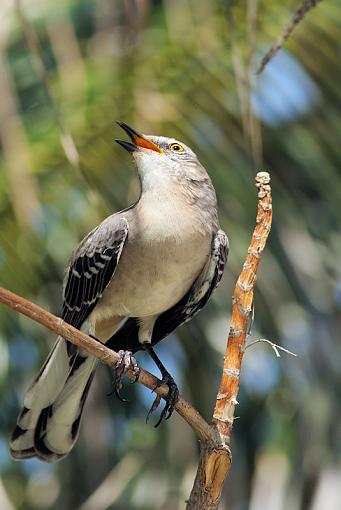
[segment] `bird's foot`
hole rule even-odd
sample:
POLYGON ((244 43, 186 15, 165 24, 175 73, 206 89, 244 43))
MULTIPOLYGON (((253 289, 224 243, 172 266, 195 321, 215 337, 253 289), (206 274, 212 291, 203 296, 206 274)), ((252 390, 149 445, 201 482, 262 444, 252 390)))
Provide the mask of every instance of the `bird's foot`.
MULTIPOLYGON (((157 384, 153 390, 154 391, 159 387, 166 383, 169 389, 167 396, 163 397, 166 402, 159 419, 154 426, 156 429, 164 419, 166 420, 170 418, 174 410, 176 404, 179 398, 179 391, 177 386, 174 380, 169 373, 165 373, 162 378, 157 384)), ((158 407, 160 403, 162 397, 159 395, 157 395, 148 413, 146 419, 147 423, 150 416, 158 407)))
POLYGON ((115 374, 113 384, 114 388, 110 394, 110 395, 114 393, 119 400, 123 402, 127 402, 127 399, 125 399, 121 396, 120 391, 122 388, 122 378, 127 372, 132 371, 135 376, 134 383, 139 379, 140 369, 135 358, 132 353, 133 352, 121 350, 117 353, 119 354, 119 358, 114 366, 115 374))

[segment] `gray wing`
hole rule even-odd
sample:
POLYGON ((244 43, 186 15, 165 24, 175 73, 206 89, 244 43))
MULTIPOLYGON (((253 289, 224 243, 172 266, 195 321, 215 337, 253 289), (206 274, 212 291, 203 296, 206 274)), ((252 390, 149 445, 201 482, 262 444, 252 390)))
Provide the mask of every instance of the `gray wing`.
MULTIPOLYGON (((212 240, 212 245, 211 256, 203 270, 191 288, 183 298, 171 308, 158 317, 153 328, 152 345, 157 343, 179 326, 191 320, 206 304, 214 291, 217 287, 221 279, 228 256, 229 246, 228 239, 225 233, 220 229, 214 236, 212 240)), ((129 318, 120 329, 105 345, 115 350, 123 349, 135 352, 142 348, 138 338, 139 323, 138 318, 129 318)))
POLYGON ((64 282, 62 319, 79 329, 91 312, 115 273, 128 233, 128 222, 124 217, 113 215, 104 220, 101 224, 92 231, 88 235, 80 244, 73 254, 64 282))

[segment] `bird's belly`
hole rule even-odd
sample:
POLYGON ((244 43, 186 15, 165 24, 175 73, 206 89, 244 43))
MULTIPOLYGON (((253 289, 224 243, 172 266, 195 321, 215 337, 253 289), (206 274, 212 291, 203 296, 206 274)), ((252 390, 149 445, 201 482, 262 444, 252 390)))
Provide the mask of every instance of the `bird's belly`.
POLYGON ((143 243, 139 244, 135 242, 131 247, 128 242, 124 249, 114 277, 104 293, 100 303, 101 314, 108 316, 112 315, 142 317, 160 314, 178 302, 190 288, 205 264, 210 253, 211 237, 200 236, 200 239, 187 242, 170 244, 162 243, 158 246, 143 243))

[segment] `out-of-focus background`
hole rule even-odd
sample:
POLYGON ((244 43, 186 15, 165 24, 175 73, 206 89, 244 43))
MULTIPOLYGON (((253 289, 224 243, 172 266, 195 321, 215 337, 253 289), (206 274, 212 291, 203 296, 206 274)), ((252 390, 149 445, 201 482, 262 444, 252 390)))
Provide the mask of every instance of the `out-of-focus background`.
MULTIPOLYGON (((254 177, 257 170, 271 171, 275 219, 258 278, 252 339, 265 337, 297 353, 297 358, 284 354, 278 360, 269 346, 258 344, 246 352, 233 437, 233 467, 225 488, 221 509, 235 510, 339 510, 341 503, 341 341, 341 308, 340 53, 341 8, 338 0, 321 1, 301 22, 285 46, 258 77, 254 72, 262 57, 294 13, 299 1, 116 0, 0 1, 0 282, 6 287, 58 314, 60 307, 63 272, 74 245, 105 216, 130 204, 137 194, 136 176, 129 156, 113 140, 123 134, 113 121, 119 118, 143 132, 178 137, 193 148, 210 173, 218 194, 221 224, 230 237, 231 253, 222 284, 203 313, 158 346, 157 351, 186 396, 208 420, 212 413, 228 328, 231 295, 253 230, 257 200, 254 177)), ((67 459, 50 466, 35 460, 14 462, 8 454, 8 438, 16 420, 24 392, 54 341, 54 336, 26 318, 0 306, 0 506, 2 510, 62 509, 67 510, 182 510, 195 476, 199 446, 189 427, 176 415, 156 430, 144 420, 153 397, 145 388, 127 383, 124 392, 130 402, 124 405, 108 394, 112 388, 109 369, 100 366, 85 413, 79 441, 67 459)), ((144 368, 156 370, 144 354, 138 358, 144 368)))

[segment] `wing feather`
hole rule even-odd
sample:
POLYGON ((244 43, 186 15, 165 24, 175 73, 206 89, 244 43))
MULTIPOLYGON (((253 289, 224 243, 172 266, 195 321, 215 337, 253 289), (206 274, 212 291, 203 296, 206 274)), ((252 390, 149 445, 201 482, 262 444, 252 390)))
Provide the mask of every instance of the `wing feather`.
POLYGON ((64 286, 64 301, 63 305, 62 318, 67 322, 78 328, 80 328, 102 295, 114 274, 128 234, 128 221, 123 217, 118 218, 113 215, 105 220, 85 238, 74 253, 66 275, 64 286))

